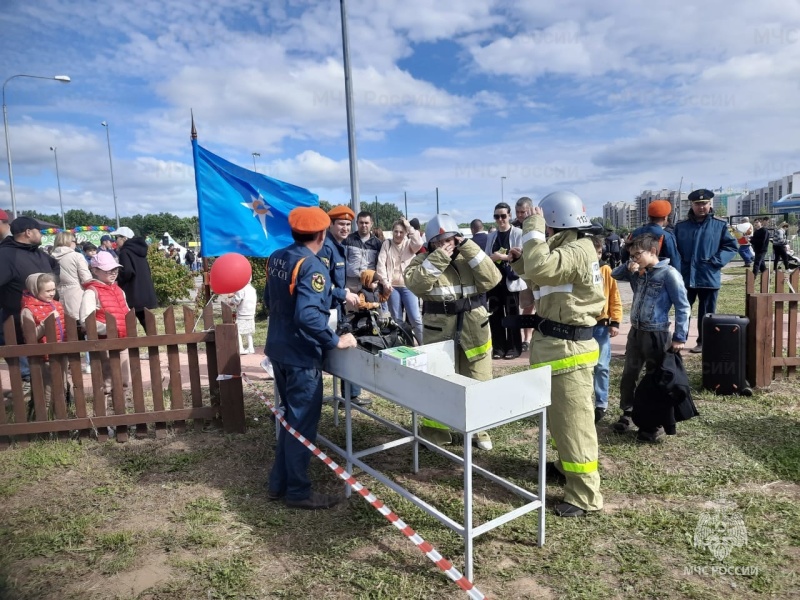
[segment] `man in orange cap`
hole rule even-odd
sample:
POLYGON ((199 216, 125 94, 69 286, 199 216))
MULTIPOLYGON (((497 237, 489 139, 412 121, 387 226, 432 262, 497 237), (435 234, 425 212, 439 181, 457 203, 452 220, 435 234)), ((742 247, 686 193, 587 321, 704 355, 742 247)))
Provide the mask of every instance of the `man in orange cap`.
POLYGON ((341 242, 350 234, 351 224, 355 217, 354 212, 347 205, 339 205, 332 208, 328 213, 330 222, 324 244, 317 256, 321 259, 328 269, 330 280, 332 284, 332 300, 331 309, 336 309, 339 322, 343 316, 342 304, 349 303, 354 309, 358 303, 358 296, 346 288, 346 256, 345 249, 341 242))
MULTIPOLYGON (((329 277, 332 284, 331 305, 331 319, 337 321, 331 324, 334 329, 344 320, 346 304, 355 310, 358 306, 359 302, 358 294, 346 288, 346 249, 342 244, 345 238, 350 234, 351 224, 355 217, 354 212, 346 205, 336 205, 328 213, 330 224, 324 244, 318 255, 328 269, 329 277)), ((351 384, 350 393, 352 401, 361 406, 366 406, 372 402, 360 399, 361 387, 351 384)), ((341 385, 342 394, 344 393, 345 385, 343 381, 341 385)))
POLYGON ((667 200, 654 200, 648 206, 647 212, 649 219, 649 223, 634 230, 628 239, 631 240, 643 234, 648 233, 655 235, 661 240, 659 249, 658 258, 661 259, 667 258, 670 260, 669 265, 681 272, 681 258, 679 254, 675 237, 671 232, 664 229, 667 224, 668 218, 672 211, 672 204, 667 200))
MULTIPOLYGON (((356 340, 352 334, 337 335, 328 325, 331 302, 331 285, 328 269, 317 256, 324 245, 330 217, 320 207, 297 207, 290 212, 289 221, 294 241, 292 245, 276 251, 270 256, 267 281, 270 315, 270 322, 265 352, 272 362, 276 386, 284 407, 286 421, 309 441, 316 438, 323 398, 322 369, 323 352, 335 348, 351 348, 356 346, 356 340)), ((310 451, 293 436, 281 427, 274 462, 268 482, 268 500, 283 499, 288 507, 306 509, 323 509, 332 507, 340 501, 339 496, 312 491, 308 470, 310 451)))

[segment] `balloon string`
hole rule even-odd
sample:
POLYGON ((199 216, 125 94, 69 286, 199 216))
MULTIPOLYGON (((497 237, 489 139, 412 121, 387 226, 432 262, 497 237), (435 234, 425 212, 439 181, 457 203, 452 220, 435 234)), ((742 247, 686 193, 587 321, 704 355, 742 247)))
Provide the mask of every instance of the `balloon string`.
POLYGON ((192 330, 192 333, 194 333, 200 321, 203 317, 203 313, 206 307, 210 304, 211 304, 215 297, 217 297, 217 294, 212 293, 211 297, 200 312, 200 314, 192 330))

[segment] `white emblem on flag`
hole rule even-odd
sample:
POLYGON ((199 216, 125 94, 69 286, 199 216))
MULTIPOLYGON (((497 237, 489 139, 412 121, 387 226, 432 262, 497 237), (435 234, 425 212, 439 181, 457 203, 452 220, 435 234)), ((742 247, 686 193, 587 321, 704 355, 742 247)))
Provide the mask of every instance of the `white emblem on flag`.
POLYGON ((268 235, 266 220, 267 216, 273 216, 268 205, 266 203, 262 196, 259 193, 259 197, 251 196, 251 203, 244 202, 240 204, 254 211, 252 216, 257 217, 260 222, 266 239, 268 235))

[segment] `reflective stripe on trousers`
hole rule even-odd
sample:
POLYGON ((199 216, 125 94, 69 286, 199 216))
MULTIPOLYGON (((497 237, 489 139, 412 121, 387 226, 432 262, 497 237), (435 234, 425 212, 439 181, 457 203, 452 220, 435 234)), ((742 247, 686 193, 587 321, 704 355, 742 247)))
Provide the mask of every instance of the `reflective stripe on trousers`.
POLYGON ((554 375, 566 370, 584 366, 593 366, 599 359, 599 348, 588 352, 541 363, 531 364, 529 368, 537 368, 545 366, 550 366, 554 375))

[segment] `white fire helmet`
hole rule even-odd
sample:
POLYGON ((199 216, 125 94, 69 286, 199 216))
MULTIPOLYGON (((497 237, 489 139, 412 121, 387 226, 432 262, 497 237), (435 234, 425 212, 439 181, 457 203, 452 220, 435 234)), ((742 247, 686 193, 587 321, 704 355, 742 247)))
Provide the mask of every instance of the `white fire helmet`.
POLYGON ((593 225, 587 216, 583 200, 577 195, 568 191, 557 191, 547 195, 540 201, 539 206, 542 210, 547 226, 556 229, 584 229, 589 228, 593 225))
POLYGON ((453 217, 446 214, 436 214, 426 225, 425 234, 429 244, 436 241, 447 238, 451 236, 458 235, 460 232, 458 224, 453 217))

